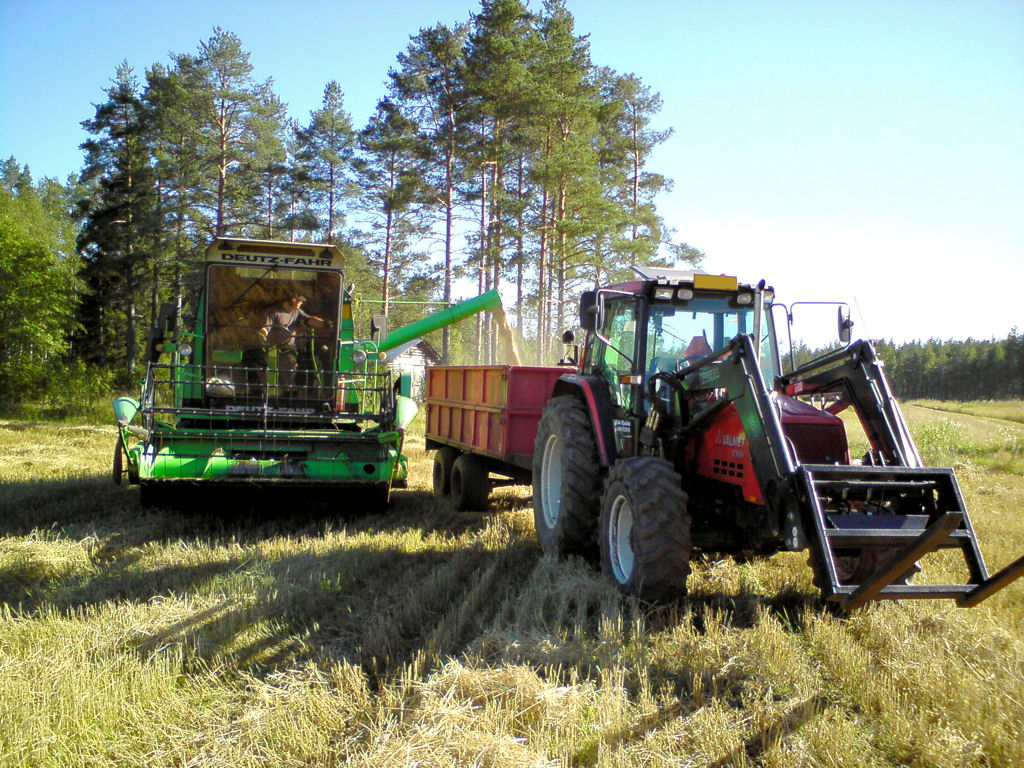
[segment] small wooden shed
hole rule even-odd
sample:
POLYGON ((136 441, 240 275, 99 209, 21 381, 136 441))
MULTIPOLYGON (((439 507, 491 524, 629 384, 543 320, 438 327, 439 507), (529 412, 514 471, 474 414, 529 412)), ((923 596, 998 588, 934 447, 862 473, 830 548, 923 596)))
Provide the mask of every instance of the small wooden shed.
POLYGON ((418 402, 422 403, 425 393, 426 372, 427 368, 439 363, 441 355, 425 338, 415 346, 399 355, 389 366, 394 373, 412 373, 412 397, 418 402))

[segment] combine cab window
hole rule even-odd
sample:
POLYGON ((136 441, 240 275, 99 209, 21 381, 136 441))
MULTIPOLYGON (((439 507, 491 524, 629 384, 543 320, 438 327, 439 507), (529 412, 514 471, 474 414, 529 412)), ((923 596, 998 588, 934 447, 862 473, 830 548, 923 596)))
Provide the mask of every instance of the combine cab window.
POLYGON ((208 378, 212 376, 232 387, 234 392, 242 394, 255 383, 245 372, 255 365, 262 365, 262 342, 257 332, 264 324, 268 312, 293 296, 306 297, 302 310, 330 322, 326 328, 297 327, 295 339, 299 368, 324 369, 333 366, 337 351, 337 334, 342 278, 339 272, 317 272, 311 270, 243 267, 215 265, 209 269, 208 275, 204 361, 208 378))

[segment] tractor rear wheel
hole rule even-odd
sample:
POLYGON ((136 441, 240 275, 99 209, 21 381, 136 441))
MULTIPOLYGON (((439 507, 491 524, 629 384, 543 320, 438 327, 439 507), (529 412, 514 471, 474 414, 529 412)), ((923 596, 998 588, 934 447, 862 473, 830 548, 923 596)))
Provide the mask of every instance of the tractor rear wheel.
POLYGON ((600 542, 602 567, 623 593, 650 601, 665 602, 685 595, 687 578, 690 571, 690 518, 687 511, 688 498, 681 486, 681 477, 667 460, 654 457, 639 457, 620 460, 611 468, 602 501, 600 523, 600 542))
POLYGON ((491 491, 488 468, 481 458, 472 454, 463 454, 456 459, 453 465, 451 473, 451 499, 453 508, 460 511, 485 509, 488 504, 488 498, 491 491))
POLYGON ((589 416, 581 401, 571 395, 552 398, 545 407, 539 423, 533 459, 533 498, 535 526, 541 547, 545 552, 558 555, 579 554, 592 558, 595 553, 596 530, 600 507, 601 472, 593 430, 589 416))
POLYGON ((449 446, 444 446, 435 452, 433 467, 433 494, 436 499, 443 500, 451 494, 451 479, 453 465, 460 455, 459 451, 449 446))

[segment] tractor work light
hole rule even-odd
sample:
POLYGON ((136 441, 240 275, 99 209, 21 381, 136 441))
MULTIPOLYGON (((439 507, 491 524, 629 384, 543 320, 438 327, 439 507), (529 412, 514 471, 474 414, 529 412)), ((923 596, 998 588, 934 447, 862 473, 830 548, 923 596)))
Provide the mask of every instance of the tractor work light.
POLYGON ((365 351, 361 349, 355 349, 352 353, 351 360, 356 364, 361 364, 365 362, 367 358, 367 355, 365 351))
POLYGON ((736 298, 737 304, 742 305, 751 305, 753 302, 753 294, 749 293, 739 293, 736 298))
POLYGON ((670 287, 660 287, 655 289, 654 294, 654 298, 658 300, 672 300, 674 293, 674 289, 670 287))
POLYGON ((684 301, 689 301, 693 299, 694 295, 693 290, 688 288, 681 288, 676 292, 677 299, 684 301))
POLYGON ((184 357, 188 357, 193 353, 193 349, 190 343, 186 342, 178 345, 177 350, 180 356, 184 357))

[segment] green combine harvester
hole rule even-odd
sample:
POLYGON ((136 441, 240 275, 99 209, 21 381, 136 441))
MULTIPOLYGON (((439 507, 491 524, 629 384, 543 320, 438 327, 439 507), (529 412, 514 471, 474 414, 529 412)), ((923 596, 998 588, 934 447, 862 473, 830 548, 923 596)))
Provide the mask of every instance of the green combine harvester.
POLYGON ((494 290, 387 333, 385 317, 374 318, 372 339, 356 339, 353 322, 353 288, 344 286, 341 251, 333 245, 218 238, 207 249, 194 330, 174 332, 178 322, 172 305, 166 305, 149 339, 147 372, 139 400, 122 396, 113 402, 119 431, 112 478, 140 485, 143 506, 190 504, 197 490, 287 489, 289 495, 343 488, 364 490, 378 506, 386 504, 392 487, 405 485, 408 469, 402 450, 405 430, 417 412, 409 374, 394 375, 388 364, 426 334, 482 311, 500 309, 500 298, 494 290))

